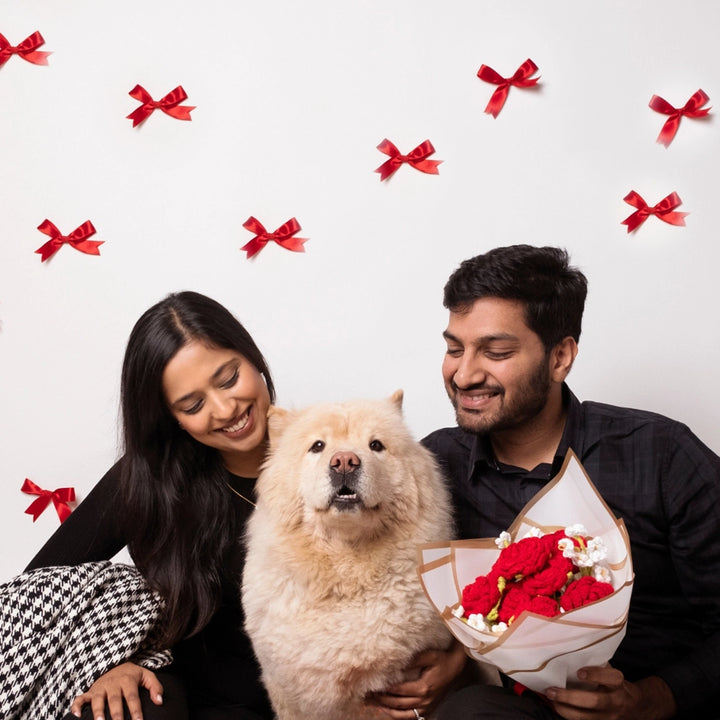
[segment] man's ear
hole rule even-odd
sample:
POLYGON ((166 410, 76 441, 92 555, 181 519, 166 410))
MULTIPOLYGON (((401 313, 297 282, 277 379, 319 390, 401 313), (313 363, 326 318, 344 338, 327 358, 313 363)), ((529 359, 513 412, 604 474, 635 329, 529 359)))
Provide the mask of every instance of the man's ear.
POLYGON ((571 369, 578 352, 578 346, 573 337, 569 336, 558 343, 551 352, 549 369, 551 378, 555 382, 560 383, 564 382, 571 369))
POLYGON ((291 411, 281 408, 275 406, 271 406, 268 411, 267 417, 268 421, 268 437, 271 446, 275 445, 280 436, 282 435, 289 423, 292 415, 291 411))

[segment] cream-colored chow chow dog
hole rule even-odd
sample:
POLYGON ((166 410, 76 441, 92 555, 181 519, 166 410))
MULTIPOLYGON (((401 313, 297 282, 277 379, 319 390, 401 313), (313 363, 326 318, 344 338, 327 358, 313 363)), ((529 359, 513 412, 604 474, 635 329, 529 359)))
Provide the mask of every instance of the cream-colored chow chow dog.
POLYGON ((402 390, 383 401, 358 401, 314 406, 300 411, 271 410, 269 418, 270 453, 257 483, 257 505, 247 528, 247 556, 242 588, 247 630, 262 668, 262 677, 279 720, 357 720, 377 716, 364 707, 364 698, 370 692, 383 690, 404 679, 403 671, 419 651, 449 646, 450 634, 424 595, 417 573, 417 544, 448 539, 452 534, 450 498, 431 454, 412 438, 401 417, 402 390))

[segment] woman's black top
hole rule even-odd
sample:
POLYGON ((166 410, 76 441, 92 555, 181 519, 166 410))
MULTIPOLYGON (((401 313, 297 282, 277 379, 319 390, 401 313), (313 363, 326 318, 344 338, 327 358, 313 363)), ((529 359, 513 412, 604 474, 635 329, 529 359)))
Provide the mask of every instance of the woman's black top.
MULTIPOLYGON (((253 711, 263 718, 273 717, 268 700, 259 678, 260 672, 249 640, 243 629, 243 616, 240 598, 240 587, 244 558, 242 539, 238 537, 238 542, 224 562, 223 593, 222 604, 206 627, 196 635, 180 642, 173 649, 174 661, 170 671, 180 676, 186 688, 191 708, 199 710, 217 708, 253 711)), ((28 570, 40 567, 67 565, 110 559, 126 546, 129 535, 127 528, 121 527, 119 518, 127 515, 118 512, 120 469, 121 460, 111 468, 35 556, 28 566, 28 570)), ((228 487, 228 499, 237 513, 238 527, 244 527, 253 506, 228 487)), ((227 483, 246 498, 254 499, 254 479, 241 478, 228 473, 227 483)))

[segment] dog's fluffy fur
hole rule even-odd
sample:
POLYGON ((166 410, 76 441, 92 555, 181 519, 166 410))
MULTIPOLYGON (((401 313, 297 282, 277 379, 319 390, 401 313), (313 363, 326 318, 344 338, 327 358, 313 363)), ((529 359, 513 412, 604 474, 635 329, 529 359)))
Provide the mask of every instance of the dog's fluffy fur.
POLYGON ((412 438, 401 417, 402 391, 388 399, 314 406, 300 411, 271 410, 269 420, 270 453, 257 483, 257 506, 247 528, 247 556, 242 588, 247 630, 262 668, 262 677, 279 720, 338 720, 374 717, 362 704, 367 693, 381 691, 404 679, 403 671, 420 650, 448 647, 451 635, 425 597, 417 575, 417 544, 448 539, 453 534, 448 492, 431 454, 412 438))

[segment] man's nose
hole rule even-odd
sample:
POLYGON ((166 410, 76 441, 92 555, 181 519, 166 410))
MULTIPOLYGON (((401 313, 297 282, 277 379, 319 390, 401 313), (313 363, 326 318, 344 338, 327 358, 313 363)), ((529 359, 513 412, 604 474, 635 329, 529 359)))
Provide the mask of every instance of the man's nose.
POLYGON ((455 371, 452 378, 456 386, 460 388, 465 388, 485 382, 487 374, 481 359, 465 353, 458 361, 455 371))

